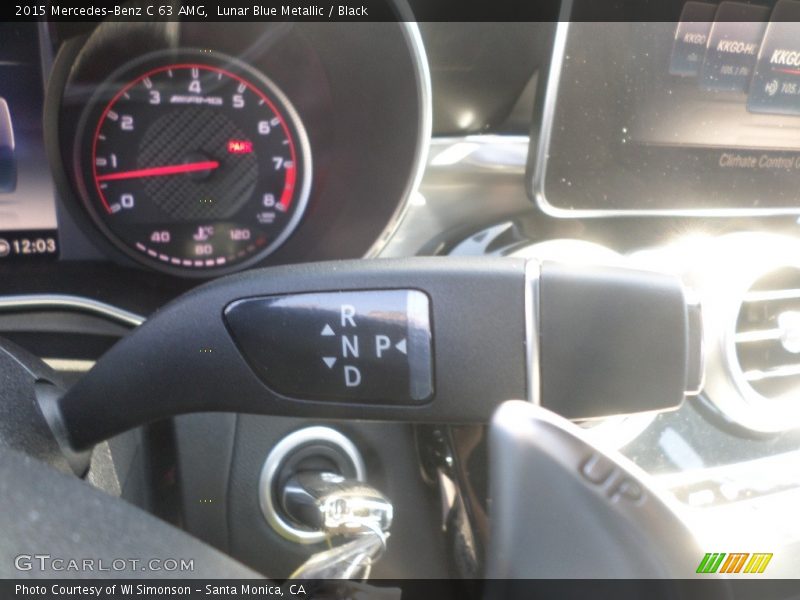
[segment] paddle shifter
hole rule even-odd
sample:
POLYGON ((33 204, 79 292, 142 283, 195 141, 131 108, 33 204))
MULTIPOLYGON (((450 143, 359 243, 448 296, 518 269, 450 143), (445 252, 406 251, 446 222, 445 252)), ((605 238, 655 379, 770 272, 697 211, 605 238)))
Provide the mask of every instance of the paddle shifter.
POLYGON ((487 422, 495 408, 508 398, 525 398, 569 418, 589 418, 621 413, 675 408, 699 386, 702 371, 698 306, 688 305, 680 282, 671 276, 619 268, 580 267, 511 259, 458 259, 449 257, 321 263, 251 271, 210 282, 174 301, 113 347, 47 414, 52 426, 78 451, 120 432, 157 419, 190 412, 218 411, 342 419, 394 420, 408 422, 487 422))

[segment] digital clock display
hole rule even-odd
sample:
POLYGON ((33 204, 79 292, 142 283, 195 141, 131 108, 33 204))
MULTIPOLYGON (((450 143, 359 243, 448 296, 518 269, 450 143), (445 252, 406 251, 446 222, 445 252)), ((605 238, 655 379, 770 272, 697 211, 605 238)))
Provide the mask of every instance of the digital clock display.
POLYGON ((8 260, 54 258, 58 257, 58 244, 55 230, 41 230, 39 231, 5 232, 0 232, 0 264, 8 260))

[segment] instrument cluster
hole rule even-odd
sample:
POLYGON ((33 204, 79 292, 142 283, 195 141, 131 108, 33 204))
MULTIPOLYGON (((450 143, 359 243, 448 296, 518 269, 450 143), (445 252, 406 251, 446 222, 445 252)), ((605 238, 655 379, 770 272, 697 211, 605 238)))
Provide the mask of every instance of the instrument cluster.
POLYGON ((253 266, 364 256, 376 253, 393 231, 421 174, 430 134, 430 81, 415 23, 336 24, 332 23, 108 23, 61 45, 49 79, 45 109, 44 137, 57 187, 68 217, 111 261, 187 277, 211 277, 253 266))

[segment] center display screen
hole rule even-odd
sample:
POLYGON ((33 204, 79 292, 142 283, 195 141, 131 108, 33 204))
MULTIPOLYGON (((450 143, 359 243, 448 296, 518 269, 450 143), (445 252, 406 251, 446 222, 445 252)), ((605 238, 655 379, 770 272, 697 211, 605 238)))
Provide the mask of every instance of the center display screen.
POLYGON ((686 2, 679 22, 580 22, 559 24, 539 146, 534 153, 533 188, 543 210, 558 216, 604 215, 609 213, 764 214, 800 212, 800 1, 782 0, 774 5, 686 2))

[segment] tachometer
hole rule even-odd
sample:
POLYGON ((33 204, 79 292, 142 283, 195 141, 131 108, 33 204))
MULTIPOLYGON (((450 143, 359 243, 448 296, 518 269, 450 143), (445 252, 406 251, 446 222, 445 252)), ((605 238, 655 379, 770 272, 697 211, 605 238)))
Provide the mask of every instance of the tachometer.
POLYGON ((300 222, 309 195, 311 179, 311 160, 307 136, 295 110, 279 88, 263 75, 233 59, 190 54, 180 60, 128 69, 104 84, 84 114, 75 155, 84 202, 97 225, 115 245, 134 258, 156 268, 173 273, 209 275, 234 270, 257 261, 278 248, 300 222))

